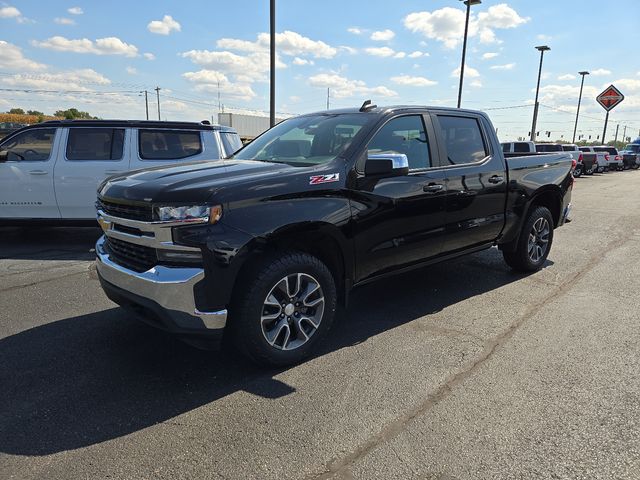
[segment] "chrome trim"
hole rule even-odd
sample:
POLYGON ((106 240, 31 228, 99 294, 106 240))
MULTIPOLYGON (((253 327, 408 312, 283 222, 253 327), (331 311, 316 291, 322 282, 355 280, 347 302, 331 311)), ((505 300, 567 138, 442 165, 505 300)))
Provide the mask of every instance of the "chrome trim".
POLYGON ((405 154, 394 153, 390 153, 386 154, 380 153, 382 154, 372 154, 368 155, 367 159, 378 160, 378 159, 383 160, 387 159, 392 161, 393 169, 407 168, 409 167, 408 158, 405 154))
POLYGON ((161 306, 178 328, 185 329, 199 330, 222 329, 226 326, 227 311, 201 312, 196 307, 193 289, 196 283, 204 279, 204 270, 200 268, 177 268, 161 266, 156 266, 145 272, 136 272, 128 269, 112 261, 104 248, 105 236, 101 236, 96 245, 96 261, 97 271, 104 280, 126 291, 141 297, 151 300, 161 306))
POLYGON ((192 252, 201 250, 198 248, 173 244, 172 227, 176 226, 192 224, 203 224, 208 222, 203 219, 195 219, 184 221, 175 221, 149 222, 122 218, 113 216, 108 214, 99 208, 97 214, 97 219, 104 232, 107 236, 139 245, 160 249, 171 250, 188 251, 192 252), (135 235, 115 230, 113 225, 120 225, 132 228, 136 228, 144 232, 148 232, 153 234, 153 236, 145 235, 135 235))
POLYGON ((563 214, 563 219, 564 219, 563 223, 570 223, 572 220, 571 211, 572 213, 572 205, 570 202, 565 208, 563 214))

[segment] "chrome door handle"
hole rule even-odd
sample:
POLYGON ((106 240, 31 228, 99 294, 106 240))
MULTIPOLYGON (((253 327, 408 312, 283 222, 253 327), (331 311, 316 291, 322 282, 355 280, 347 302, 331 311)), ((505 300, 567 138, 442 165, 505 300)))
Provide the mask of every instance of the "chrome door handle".
POLYGON ((495 184, 499 184, 503 182, 504 181, 504 177, 503 176, 495 175, 488 179, 489 183, 495 184))
POLYGON ((33 170, 29 171, 29 174, 34 175, 44 175, 48 174, 48 171, 40 170, 33 170))
POLYGON ((427 185, 423 186, 423 191, 426 193, 436 193, 442 191, 444 187, 442 184, 432 183, 427 185))

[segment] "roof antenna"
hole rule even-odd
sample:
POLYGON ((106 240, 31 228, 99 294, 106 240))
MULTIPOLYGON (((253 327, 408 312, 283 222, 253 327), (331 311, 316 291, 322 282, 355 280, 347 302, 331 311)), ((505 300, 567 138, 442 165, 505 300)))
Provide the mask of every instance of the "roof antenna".
POLYGON ((366 100, 365 100, 359 110, 361 112, 365 112, 369 110, 373 109, 377 107, 377 105, 373 104, 372 103, 370 99, 366 100))

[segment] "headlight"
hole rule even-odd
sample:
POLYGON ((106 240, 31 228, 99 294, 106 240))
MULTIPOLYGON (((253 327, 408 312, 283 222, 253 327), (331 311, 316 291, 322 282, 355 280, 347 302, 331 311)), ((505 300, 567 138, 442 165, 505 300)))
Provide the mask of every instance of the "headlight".
POLYGON ((160 221, 184 221, 186 222, 198 220, 204 222, 215 223, 221 218, 222 212, 222 208, 220 205, 212 206, 206 206, 197 205, 193 206, 176 206, 156 207, 156 218, 160 221))

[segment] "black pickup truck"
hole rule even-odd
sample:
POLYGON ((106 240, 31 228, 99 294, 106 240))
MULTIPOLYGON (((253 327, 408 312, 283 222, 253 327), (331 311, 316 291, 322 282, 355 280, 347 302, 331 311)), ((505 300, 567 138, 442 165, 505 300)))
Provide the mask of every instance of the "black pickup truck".
POLYGON ((105 234, 97 243, 97 270, 106 296, 154 326, 175 333, 190 343, 230 342, 255 361, 281 366, 304 358, 329 330, 338 302, 346 303, 350 289, 379 278, 498 245, 511 268, 520 271, 535 271, 543 266, 552 244, 554 230, 569 220, 573 159, 566 153, 528 156, 504 155, 488 116, 480 112, 456 109, 408 106, 381 108, 366 103, 359 109, 331 110, 284 120, 224 161, 201 162, 141 170, 108 179, 98 189, 98 220, 105 234))

